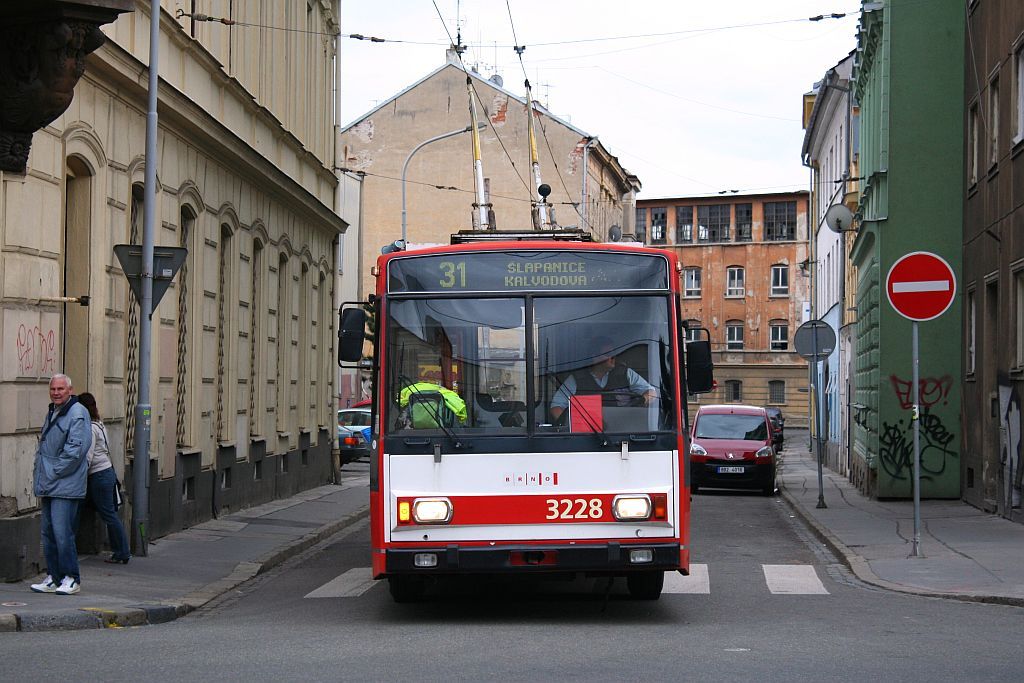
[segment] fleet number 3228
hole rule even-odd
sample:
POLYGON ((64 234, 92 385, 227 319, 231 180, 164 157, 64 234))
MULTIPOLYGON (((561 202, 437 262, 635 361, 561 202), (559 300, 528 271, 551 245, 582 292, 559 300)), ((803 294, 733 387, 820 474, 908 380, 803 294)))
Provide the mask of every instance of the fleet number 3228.
POLYGON ((604 513, 602 500, 598 498, 585 499, 581 498, 563 498, 561 499, 547 499, 545 502, 547 506, 547 514, 545 519, 549 520, 560 519, 601 519, 604 513))

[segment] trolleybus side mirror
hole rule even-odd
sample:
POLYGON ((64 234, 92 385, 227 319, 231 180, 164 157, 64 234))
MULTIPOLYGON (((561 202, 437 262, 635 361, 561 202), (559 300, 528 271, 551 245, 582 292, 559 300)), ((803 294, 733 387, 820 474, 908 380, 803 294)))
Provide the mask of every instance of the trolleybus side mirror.
POLYGON ((338 363, 359 361, 362 355, 366 321, 366 312, 361 308, 351 307, 353 308, 342 308, 339 314, 338 353, 338 363))
POLYGON ((713 366, 710 342, 709 340, 696 340, 685 343, 686 352, 687 393, 692 394, 706 393, 713 390, 714 386, 713 366))

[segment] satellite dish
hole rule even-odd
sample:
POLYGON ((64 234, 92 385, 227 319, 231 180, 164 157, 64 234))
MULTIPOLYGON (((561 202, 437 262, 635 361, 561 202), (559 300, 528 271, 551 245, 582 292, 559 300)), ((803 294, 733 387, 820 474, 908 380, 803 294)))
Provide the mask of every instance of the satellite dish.
POLYGON ((849 208, 842 204, 833 204, 826 212, 825 217, 825 221, 828 228, 837 233, 842 233, 852 229, 853 215, 849 208))
POLYGON ((611 242, 617 242, 621 241, 623 233, 621 227, 617 225, 612 225, 609 230, 609 238, 611 242))
POLYGON ((503 80, 502 76, 498 74, 493 74, 489 80, 500 88, 503 87, 503 80))

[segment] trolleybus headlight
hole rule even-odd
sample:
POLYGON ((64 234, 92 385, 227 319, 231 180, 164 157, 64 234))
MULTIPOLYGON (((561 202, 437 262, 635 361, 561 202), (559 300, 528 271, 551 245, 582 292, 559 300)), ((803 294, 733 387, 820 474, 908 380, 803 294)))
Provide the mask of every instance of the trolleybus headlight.
POLYGON ((690 455, 706 456, 708 455, 707 451, 699 444, 695 443, 691 443, 690 450, 690 455))
POLYGON ((640 520, 649 519, 651 512, 651 500, 649 496, 645 494, 631 495, 620 495, 615 497, 613 501, 613 513, 616 519, 621 521, 630 520, 640 520))
POLYGON ((452 506, 450 501, 446 498, 422 498, 413 500, 412 510, 415 521, 419 524, 444 524, 450 522, 452 515, 452 506))
POLYGON ((773 452, 772 447, 766 446, 759 449, 755 454, 755 458, 767 458, 773 456, 773 452))

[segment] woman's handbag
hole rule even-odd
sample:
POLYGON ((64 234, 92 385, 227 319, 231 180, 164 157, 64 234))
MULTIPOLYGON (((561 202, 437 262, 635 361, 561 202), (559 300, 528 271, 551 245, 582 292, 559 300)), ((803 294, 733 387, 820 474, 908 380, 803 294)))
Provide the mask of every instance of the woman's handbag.
POLYGON ((121 483, 119 479, 115 478, 114 495, 114 504, 115 510, 119 509, 123 505, 123 500, 121 487, 121 483))

